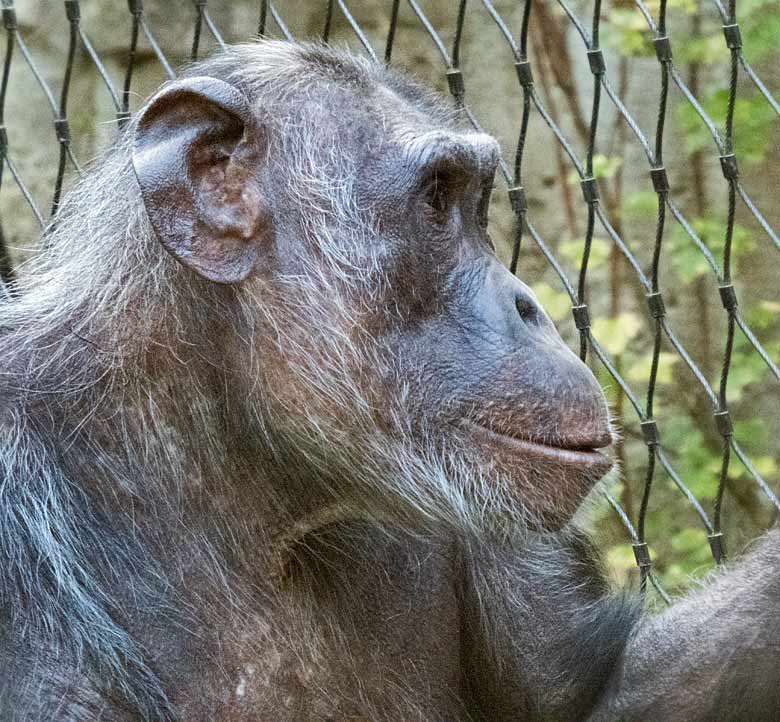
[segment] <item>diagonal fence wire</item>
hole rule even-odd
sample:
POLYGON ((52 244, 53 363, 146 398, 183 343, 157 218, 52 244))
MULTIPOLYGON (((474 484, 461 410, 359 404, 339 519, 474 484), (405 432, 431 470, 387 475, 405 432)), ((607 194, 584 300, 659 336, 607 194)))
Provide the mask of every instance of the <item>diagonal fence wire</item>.
MULTIPOLYGON (((321 10, 320 38, 328 43, 338 22, 348 29, 357 48, 376 62, 395 63, 394 51, 400 35, 414 23, 426 34, 443 65, 446 83, 454 102, 474 129, 482 126, 466 100, 466 85, 461 63, 469 27, 491 25, 512 56, 521 100, 517 115, 517 139, 511 161, 501 158, 499 167, 515 222, 510 267, 516 273, 525 237, 529 237, 549 264, 569 297, 582 360, 591 355, 611 376, 635 414, 646 449, 645 473, 637 519, 633 522, 607 488, 602 491, 631 540, 643 590, 649 582, 663 600, 669 601, 654 572, 646 534, 646 522, 656 476, 664 472, 695 512, 707 536, 714 559, 719 563, 726 557, 722 528, 722 502, 734 456, 777 512, 780 500, 738 442, 729 406, 729 384, 736 335, 740 332, 776 382, 780 382, 780 368, 741 313, 733 280, 733 246, 738 202, 749 213, 775 250, 780 250, 780 238, 744 185, 734 149, 735 111, 740 76, 751 83, 780 118, 780 104, 745 57, 735 1, 709 0, 721 19, 724 42, 729 54, 728 102, 724 127, 718 128, 674 64, 673 39, 668 27, 668 0, 658 0, 654 13, 644 0, 634 0, 635 9, 652 35, 660 82, 654 132, 646 135, 611 82, 608 63, 600 43, 604 14, 601 0, 590 0, 587 24, 567 0, 554 0, 580 42, 582 58, 591 72, 590 115, 584 124, 587 143, 582 157, 537 90, 529 44, 535 9, 546 0, 522 0, 519 22, 510 23, 491 0, 472 0, 467 14, 467 0, 452 3, 446 26, 437 26, 417 0, 389 0, 382 4, 383 31, 374 34, 384 43, 381 52, 372 45, 372 34, 360 25, 346 0, 326 0, 316 4, 321 10), (713 427, 721 440, 720 467, 713 504, 709 514, 674 467, 663 443, 656 411, 660 358, 665 347, 682 360, 710 404, 713 427), (594 241, 600 228, 632 270, 646 303, 653 351, 643 399, 634 391, 593 331, 589 300, 596 292, 589 275, 594 241), (706 263, 717 285, 726 325, 718 383, 714 388, 677 334, 666 311, 662 262, 670 222, 675 223, 706 263), (690 105, 709 136, 722 173, 725 215, 723 252, 716 258, 674 198, 664 159, 669 97, 673 88, 690 105), (535 225, 526 190, 524 168, 533 113, 537 115, 579 180, 587 223, 576 281, 569 278, 551 245, 535 225), (609 103, 647 160, 648 183, 657 198, 651 262, 647 271, 619 231, 602 202, 603 187, 595 172, 595 161, 604 133, 601 122, 605 105, 609 103), (453 35, 450 47, 443 38, 444 33, 453 35)), ((0 194, 9 181, 17 188, 41 229, 55 218, 68 170, 82 172, 72 147, 67 109, 77 55, 88 57, 109 95, 119 129, 129 120, 138 57, 151 53, 167 78, 175 77, 174 67, 155 36, 141 0, 127 0, 127 55, 121 84, 115 82, 82 27, 80 0, 64 0, 62 20, 68 39, 58 97, 38 67, 18 21, 13 0, 0 0, 6 42, 0 86, 0 194), (5 123, 10 74, 20 62, 26 66, 51 112, 59 158, 48 213, 44 212, 19 170, 5 123)), ((192 13, 191 61, 202 55, 205 35, 219 48, 226 42, 211 14, 207 0, 193 0, 188 6, 192 13)), ((294 39, 285 14, 268 0, 259 0, 254 34, 294 39)), ((5 229, 6 219, 0 219, 0 298, 13 303, 14 278, 5 229)))

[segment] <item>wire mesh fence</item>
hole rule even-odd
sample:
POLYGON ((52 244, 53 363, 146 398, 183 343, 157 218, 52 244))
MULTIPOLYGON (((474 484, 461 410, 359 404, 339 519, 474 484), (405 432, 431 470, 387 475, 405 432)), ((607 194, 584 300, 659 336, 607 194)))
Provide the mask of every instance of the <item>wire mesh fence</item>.
MULTIPOLYGON (((357 3, 329 0, 300 3, 153 2, 136 0, 96 3, 67 0, 61 5, 1 0, 5 45, 0 102, 0 271, 11 304, 16 263, 35 251, 35 234, 55 217, 62 194, 96 148, 118 133, 144 95, 160 81, 175 77, 176 68, 227 43, 262 36, 345 42, 381 63, 408 63, 425 54, 425 80, 446 89, 470 125, 503 136, 500 175, 506 193, 497 202, 497 223, 510 239, 504 248, 511 271, 548 278, 554 304, 565 294, 578 352, 612 384, 615 412, 626 433, 620 448, 627 477, 621 490, 600 489, 627 533, 643 589, 649 583, 664 600, 668 597, 653 570, 647 523, 660 482, 676 490, 672 503, 659 511, 693 514, 717 563, 726 557, 723 510, 727 489, 739 499, 749 495, 770 522, 780 509, 776 492, 778 444, 775 405, 780 393, 776 320, 780 315, 780 295, 776 283, 780 241, 771 205, 772 163, 780 121, 780 104, 772 93, 776 78, 763 72, 763 54, 754 68, 743 40, 736 0, 700 0, 682 12, 673 0, 624 0, 607 9, 600 0, 560 0, 421 2, 415 0, 357 3), (686 431, 673 422, 667 435, 663 420, 688 398, 695 400, 686 411, 718 441, 695 475, 695 450, 686 451, 686 431), (677 67, 677 34, 682 48, 705 39, 712 57, 706 65, 715 111, 701 88, 702 59, 688 53, 677 67), (628 176, 649 218, 631 228, 625 204, 618 197, 628 176), (73 87, 87 74, 97 80, 95 112, 83 118, 84 90, 73 87), (706 323, 710 344, 719 349, 720 361, 703 360, 700 328, 689 343, 685 329, 706 323), (758 159, 750 142, 765 109, 767 137, 758 159), (639 363, 627 368, 624 353, 628 341, 648 349, 639 363), (745 270, 734 272, 746 232, 753 239, 745 270), (658 396, 670 367, 682 381, 658 396), (699 306, 677 287, 681 278, 691 281, 699 306), (47 116, 45 134, 30 140, 28 130, 47 116), (752 289, 756 275, 764 277, 762 295, 752 289), (738 418, 730 403, 736 387, 738 418), (74 128, 74 104, 80 119, 74 128)), ((760 31, 761 15, 751 20, 760 31)))

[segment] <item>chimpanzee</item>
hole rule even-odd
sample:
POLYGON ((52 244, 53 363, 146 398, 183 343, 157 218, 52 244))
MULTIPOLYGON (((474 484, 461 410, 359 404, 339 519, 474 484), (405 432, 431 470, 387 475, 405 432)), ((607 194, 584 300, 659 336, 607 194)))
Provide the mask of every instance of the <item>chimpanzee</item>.
POLYGON ((15 298, 0 305, 0 718, 4 722, 521 722, 525 721, 764 722, 780 719, 780 542, 771 532, 743 562, 657 617, 644 616, 632 596, 610 592, 588 542, 571 521, 576 508, 612 463, 603 451, 612 441, 607 410, 595 378, 564 345, 529 291, 498 262, 485 228, 498 150, 492 137, 464 130, 456 113, 404 75, 322 46, 265 41, 230 48, 161 87, 66 200, 44 237, 45 251, 19 277, 15 298))

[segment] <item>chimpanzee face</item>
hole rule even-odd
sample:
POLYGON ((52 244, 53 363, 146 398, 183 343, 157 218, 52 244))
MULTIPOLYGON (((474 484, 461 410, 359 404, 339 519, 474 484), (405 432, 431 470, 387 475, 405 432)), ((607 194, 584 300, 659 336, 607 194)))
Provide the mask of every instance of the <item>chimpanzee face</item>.
POLYGON ((499 263, 487 230, 487 209, 499 155, 498 145, 490 136, 439 127, 410 109, 393 111, 396 123, 382 139, 370 144, 361 165, 357 194, 360 206, 372 209, 380 243, 387 248, 384 269, 389 280, 376 324, 376 336, 396 355, 398 375, 408 383, 407 408, 418 433, 438 435, 443 450, 457 445, 472 462, 471 475, 489 468, 494 477, 512 486, 526 507, 538 500, 533 512, 552 524, 573 512, 586 490, 612 466, 608 459, 596 450, 611 443, 606 404, 595 378, 564 344, 530 290, 499 263))
POLYGON ((213 78, 187 78, 164 87, 143 110, 136 129, 134 162, 148 214, 161 242, 176 258, 209 281, 235 286, 237 302, 256 319, 253 375, 263 377, 246 395, 261 394, 268 427, 295 431, 303 456, 347 476, 363 465, 389 477, 405 478, 387 485, 418 506, 434 485, 451 505, 495 506, 498 513, 517 509, 540 525, 555 526, 567 521, 589 489, 612 465, 598 450, 611 442, 606 404, 595 378, 564 344, 527 287, 500 265, 487 232, 487 209, 499 153, 497 143, 488 135, 459 130, 405 82, 376 68, 372 77, 333 81, 335 70, 279 97, 273 106, 247 97, 232 84, 213 78), (426 464, 437 468, 436 481, 424 481, 426 464), (448 478, 456 492, 441 492, 448 478), (335 457, 350 459, 351 473, 335 457))

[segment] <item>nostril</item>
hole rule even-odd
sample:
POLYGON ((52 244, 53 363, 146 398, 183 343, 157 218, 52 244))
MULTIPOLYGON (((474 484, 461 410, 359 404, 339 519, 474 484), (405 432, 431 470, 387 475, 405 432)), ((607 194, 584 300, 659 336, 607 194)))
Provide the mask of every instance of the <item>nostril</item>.
POLYGON ((522 295, 518 294, 515 300, 515 305, 518 313, 523 320, 528 323, 536 323, 538 320, 538 309, 535 303, 530 299, 522 295))

